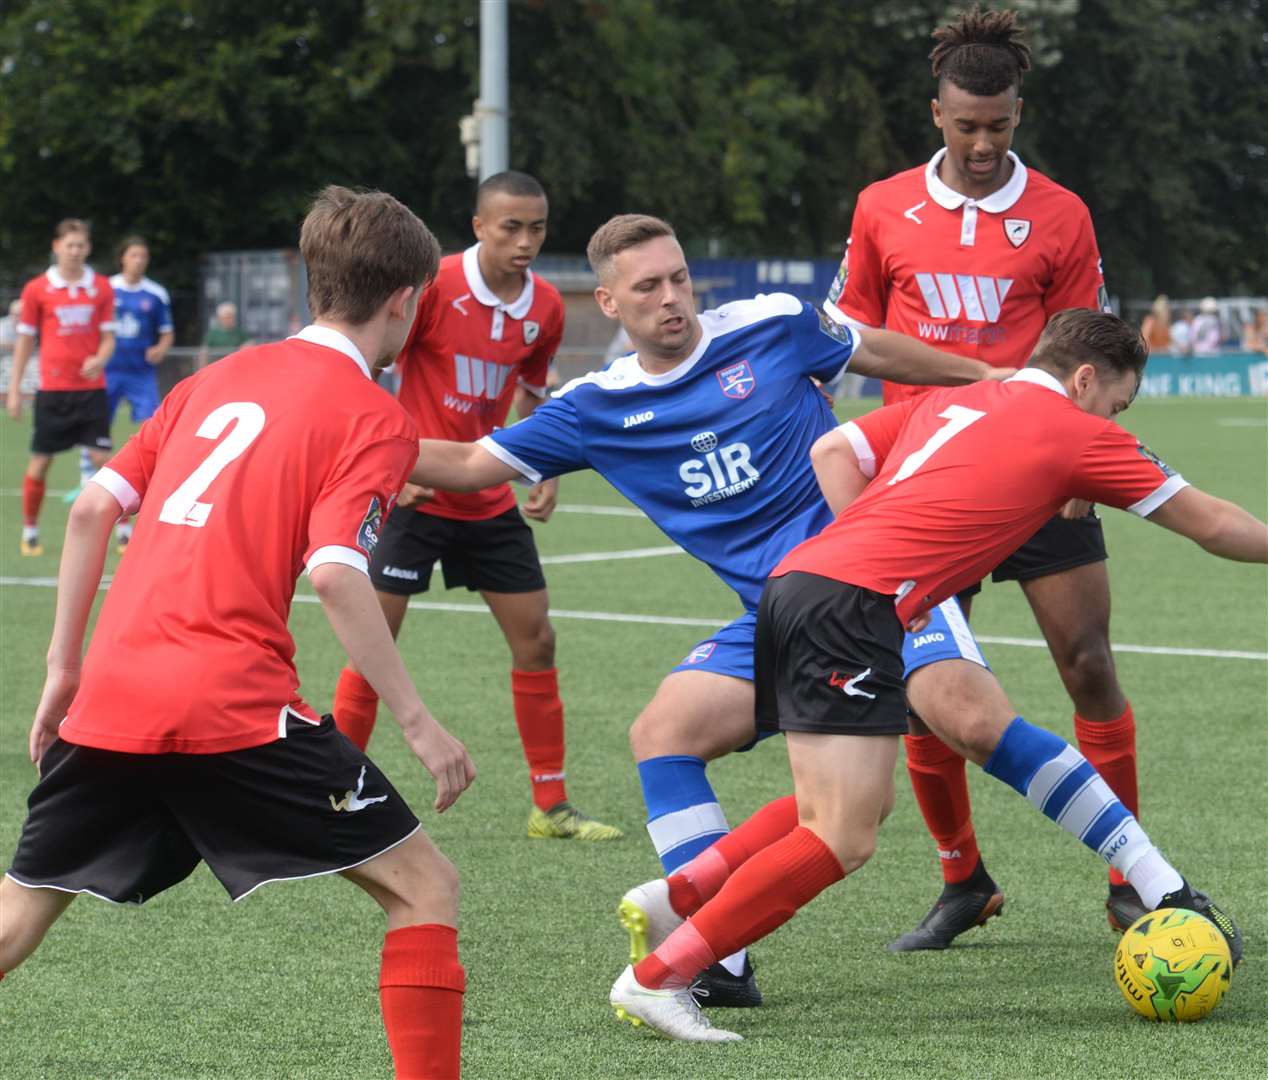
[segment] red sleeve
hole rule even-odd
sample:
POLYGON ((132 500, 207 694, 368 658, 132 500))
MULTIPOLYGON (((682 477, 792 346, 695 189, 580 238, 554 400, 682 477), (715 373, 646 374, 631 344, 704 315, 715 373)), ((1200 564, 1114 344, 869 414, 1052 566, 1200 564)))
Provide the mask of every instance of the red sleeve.
POLYGON ((920 402, 921 398, 912 398, 873 411, 855 420, 842 425, 839 429, 850 442, 863 473, 870 479, 879 472, 886 458, 896 442, 912 411, 920 402))
POLYGON ((382 526, 417 459, 418 442, 403 436, 394 436, 366 445, 359 445, 338 465, 321 490, 309 514, 304 561, 309 571, 325 562, 338 562, 368 572, 368 560, 377 542, 382 526))
POLYGON ((104 276, 98 279, 103 285, 98 291, 95 305, 97 324, 100 331, 114 331, 114 314, 115 300, 113 290, 108 281, 104 276))
POLYGON ((548 326, 544 327, 532 352, 520 371, 519 381, 526 389, 540 397, 544 397, 546 392, 548 370, 562 339, 565 324, 561 305, 556 316, 553 316, 548 326))
POLYGON ((1075 464, 1071 477, 1072 489, 1070 495, 1124 509, 1144 517, 1151 513, 1188 484, 1183 478, 1158 458, 1133 435, 1111 422, 1106 422, 1101 432, 1088 442, 1075 464))
POLYGON ((38 334, 40 330, 41 308, 39 294, 38 278, 25 286, 22 291, 20 299, 21 304, 18 322, 21 332, 32 334, 38 334))
POLYGON ((439 291, 434 281, 424 288, 419 300, 414 321, 405 343, 395 363, 403 366, 417 346, 426 340, 431 332, 436 321, 437 301, 439 291))
POLYGON ((1068 250, 1063 252, 1061 262, 1055 269, 1052 282, 1044 296, 1044 312, 1049 318, 1057 312, 1069 308, 1105 309, 1107 298, 1103 296, 1104 283, 1099 252, 1089 212, 1082 203, 1078 203, 1078 218, 1072 243, 1068 250))
POLYGON ((870 202, 864 193, 857 202, 852 224, 852 230, 838 275, 839 286, 836 282, 828 298, 847 316, 868 327, 881 328, 885 323, 887 288, 880 251, 875 241, 869 209, 870 202))
POLYGON ((109 462, 93 476, 92 481, 107 489, 119 501, 124 513, 133 513, 138 509, 151 481, 164 435, 174 416, 178 415, 182 404, 189 392, 184 387, 194 380, 185 380, 166 396, 153 416, 144 422, 138 430, 109 462))

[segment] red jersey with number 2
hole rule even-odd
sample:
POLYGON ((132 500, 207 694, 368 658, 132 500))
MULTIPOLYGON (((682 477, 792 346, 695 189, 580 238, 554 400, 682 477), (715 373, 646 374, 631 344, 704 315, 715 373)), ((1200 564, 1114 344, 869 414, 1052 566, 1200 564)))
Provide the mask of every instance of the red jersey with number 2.
POLYGON ((365 572, 380 526, 417 458, 417 430, 391 395, 371 382, 364 361, 348 339, 329 328, 308 327, 295 338, 238 352, 177 384, 151 418, 93 480, 114 495, 125 513, 139 509, 133 538, 106 596, 86 657, 80 687, 59 734, 69 742, 116 751, 214 753, 260 745, 284 736, 289 712, 317 723, 317 714, 301 700, 288 619, 297 575, 331 561, 365 572))
MULTIPOLYGON (((505 423, 518 385, 540 398, 545 397, 547 372, 564 332, 563 300, 553 286, 529 270, 520 296, 510 304, 503 302, 487 287, 478 264, 478 243, 461 254, 444 257, 436 279, 422 294, 411 335, 397 361, 401 377, 399 399, 426 438, 468 442, 478 440, 505 423)), ((420 512, 453 519, 483 520, 499 515, 517 505, 510 485, 500 485, 474 493, 437 492, 434 498, 413 507, 420 512)))
POLYGON ((883 408, 838 428, 850 442, 864 472, 875 479, 830 525, 787 555, 771 576, 802 570, 897 597, 896 610, 903 623, 977 581, 1019 547, 1070 498, 1081 498, 1148 515, 1188 484, 1115 422, 1086 413, 1069 400, 1060 382, 1039 369, 1028 368, 1005 382, 982 382, 954 389, 937 389, 922 397, 883 408))
MULTIPOLYGON (((863 325, 901 332, 943 350, 1004 367, 1023 367, 1047 320, 1058 311, 1073 307, 1105 308, 1101 262, 1088 209, 1076 195, 1026 166, 1012 154, 1013 174, 1003 188, 978 201, 959 194, 939 180, 937 169, 945 150, 924 166, 909 170, 865 188, 857 201, 849 244, 828 300, 848 317, 863 325)), ((885 404, 924 394, 928 388, 883 383, 885 404)))

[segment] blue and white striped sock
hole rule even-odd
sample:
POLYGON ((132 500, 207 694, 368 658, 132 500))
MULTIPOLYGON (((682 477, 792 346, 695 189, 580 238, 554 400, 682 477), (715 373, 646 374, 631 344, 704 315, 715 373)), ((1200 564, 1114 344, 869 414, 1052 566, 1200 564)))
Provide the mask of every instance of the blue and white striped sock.
POLYGON ((1019 716, 1013 719, 984 767, 986 772, 1011 786, 1050 819, 1086 845, 1127 878, 1148 908, 1156 907, 1164 895, 1182 887, 1183 880, 1158 851, 1129 810, 1120 801, 1092 765, 1075 748, 1056 735, 1027 723, 1019 716))
MULTIPOLYGON (((667 877, 730 831, 725 816, 706 775, 706 762, 699 757, 674 755, 653 758, 637 763, 648 816, 647 829, 667 877)), ((735 975, 742 974, 745 952, 741 951, 725 959, 721 962, 735 975)))

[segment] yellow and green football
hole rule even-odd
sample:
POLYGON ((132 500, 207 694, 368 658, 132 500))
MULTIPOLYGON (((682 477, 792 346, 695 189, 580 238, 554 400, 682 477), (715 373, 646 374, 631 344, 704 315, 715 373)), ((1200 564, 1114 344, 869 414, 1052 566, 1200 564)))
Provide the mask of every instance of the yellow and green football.
POLYGON ((1222 1000, 1230 984, 1232 965, 1227 941, 1213 923, 1193 910, 1163 907, 1140 918, 1121 937, 1114 958, 1115 981, 1129 1004, 1142 1016, 1157 1021, 1196 1021, 1208 1015, 1222 1000))

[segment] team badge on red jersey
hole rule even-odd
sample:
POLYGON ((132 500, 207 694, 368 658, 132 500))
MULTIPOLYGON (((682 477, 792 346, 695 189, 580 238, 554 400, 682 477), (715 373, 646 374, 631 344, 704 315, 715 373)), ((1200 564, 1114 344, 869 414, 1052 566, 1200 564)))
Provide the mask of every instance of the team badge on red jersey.
POLYGON ((522 324, 523 330, 523 339, 525 345, 531 345, 537 340, 540 330, 540 324, 534 321, 524 320, 522 324))
POLYGON ((755 389, 756 381, 748 361, 744 360, 736 364, 718 370, 717 377, 724 395, 733 399, 742 400, 748 397, 755 389))
POLYGON ((1026 219, 1010 218, 1005 218, 1003 224, 1005 236, 1014 248, 1020 248, 1030 235, 1031 227, 1031 221, 1026 219))
POLYGON ((1152 451, 1146 446, 1142 444, 1137 444, 1137 450, 1141 457, 1155 465, 1165 477, 1169 478, 1177 474, 1164 462, 1152 451))
POLYGON ((377 545, 383 518, 383 509, 379 499, 376 495, 371 500, 368 510, 358 530, 356 545, 368 553, 372 553, 377 545))

